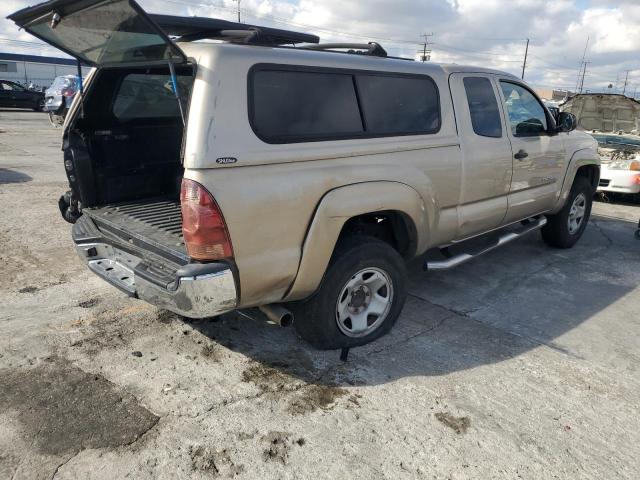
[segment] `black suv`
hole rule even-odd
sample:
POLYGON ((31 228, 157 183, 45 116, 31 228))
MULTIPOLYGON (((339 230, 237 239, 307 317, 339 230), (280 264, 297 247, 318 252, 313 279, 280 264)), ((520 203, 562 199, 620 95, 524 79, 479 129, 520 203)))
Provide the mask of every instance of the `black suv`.
POLYGON ((26 108, 35 110, 36 111, 41 111, 44 106, 44 92, 32 91, 19 84, 8 80, 0 80, 0 107, 26 108))

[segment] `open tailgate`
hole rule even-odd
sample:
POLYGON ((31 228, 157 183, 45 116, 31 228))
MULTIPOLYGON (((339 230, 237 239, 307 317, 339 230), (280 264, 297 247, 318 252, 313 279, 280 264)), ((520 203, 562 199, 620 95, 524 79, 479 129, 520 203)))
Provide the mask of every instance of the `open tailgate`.
POLYGON ((99 67, 141 63, 166 62, 170 60, 174 63, 186 63, 186 56, 134 0, 51 0, 32 7, 28 7, 11 14, 8 18, 33 35, 76 58, 85 64, 99 67))

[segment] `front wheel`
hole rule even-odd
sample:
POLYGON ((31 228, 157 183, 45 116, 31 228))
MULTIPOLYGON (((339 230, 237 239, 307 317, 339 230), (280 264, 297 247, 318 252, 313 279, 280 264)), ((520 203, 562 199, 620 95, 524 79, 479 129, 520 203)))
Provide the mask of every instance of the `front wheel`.
POLYGON ((547 225, 543 227, 541 232, 544 240, 548 245, 558 248, 571 248, 581 237, 586 227, 589 220, 592 207, 593 189, 588 179, 584 177, 576 177, 565 206, 557 214, 549 216, 547 225))
POLYGON ((407 275, 404 261, 397 251, 386 243, 372 237, 358 236, 347 237, 338 245, 319 289, 310 299, 289 305, 295 314, 295 325, 298 332, 304 339, 317 348, 324 349, 333 349, 353 347, 366 344, 389 332, 396 321, 404 305, 407 292, 407 275))

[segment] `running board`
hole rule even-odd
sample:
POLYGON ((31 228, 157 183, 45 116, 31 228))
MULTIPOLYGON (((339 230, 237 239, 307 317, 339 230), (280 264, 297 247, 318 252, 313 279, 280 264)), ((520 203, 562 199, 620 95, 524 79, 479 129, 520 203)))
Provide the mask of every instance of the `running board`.
POLYGON ((495 243, 475 253, 462 253, 440 261, 428 261, 424 263, 424 270, 447 270, 458 266, 477 257, 494 250, 502 246, 527 234, 540 229, 547 224, 547 219, 543 216, 532 218, 525 224, 523 229, 517 232, 509 232, 499 237, 495 243))

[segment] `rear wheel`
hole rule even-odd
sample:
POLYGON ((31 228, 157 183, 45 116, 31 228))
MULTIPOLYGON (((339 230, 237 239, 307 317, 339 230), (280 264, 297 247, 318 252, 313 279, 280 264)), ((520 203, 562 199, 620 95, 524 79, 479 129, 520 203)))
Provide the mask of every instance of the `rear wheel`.
POLYGON ((45 102, 44 98, 37 100, 35 106, 34 104, 33 110, 39 112, 43 110, 44 108, 45 102))
POLYGON ((542 230, 542 236, 545 242, 549 245, 558 248, 571 248, 581 237, 587 225, 591 213, 593 192, 591 184, 587 178, 580 176, 575 179, 565 206, 556 214, 548 217, 548 222, 542 230))
POLYGON ((358 235, 347 238, 338 245, 319 289, 310 299, 289 305, 295 314, 295 326, 300 335, 315 347, 322 349, 336 349, 363 345, 372 341, 389 332, 396 321, 404 305, 407 287, 407 275, 404 260, 390 245, 372 237, 358 235))

